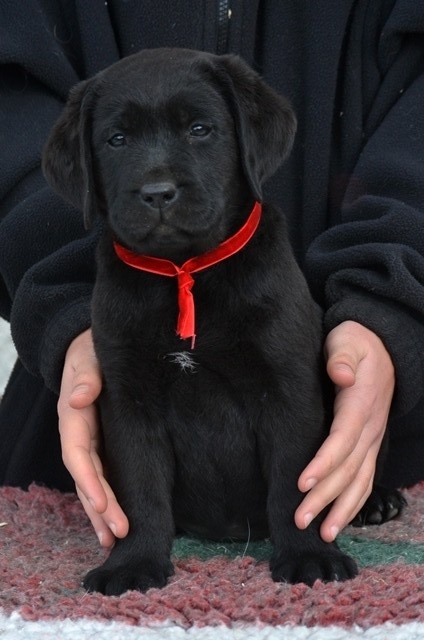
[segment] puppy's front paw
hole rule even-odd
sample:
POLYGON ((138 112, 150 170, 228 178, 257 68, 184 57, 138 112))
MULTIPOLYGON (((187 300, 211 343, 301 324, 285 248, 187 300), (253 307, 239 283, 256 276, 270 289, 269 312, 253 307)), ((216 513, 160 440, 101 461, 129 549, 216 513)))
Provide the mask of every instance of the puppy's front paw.
POLYGON ((151 588, 162 588, 167 582, 167 578, 174 573, 171 562, 162 565, 147 561, 139 562, 129 562, 113 567, 108 568, 106 563, 100 567, 92 570, 86 575, 83 581, 83 585, 86 590, 90 592, 99 592, 105 595, 120 595, 129 590, 136 590, 144 592, 151 588))
POLYGON ((358 572, 357 566, 354 560, 340 551, 333 546, 330 550, 295 554, 285 554, 284 556, 271 561, 270 566, 273 580, 277 582, 302 583, 312 586, 316 580, 320 580, 324 582, 335 581, 343 581, 355 577, 358 572))
POLYGON ((351 523, 353 526, 378 525, 400 516, 407 503, 405 499, 399 491, 391 489, 390 490, 380 486, 375 486, 372 491, 369 497, 360 511, 351 523))

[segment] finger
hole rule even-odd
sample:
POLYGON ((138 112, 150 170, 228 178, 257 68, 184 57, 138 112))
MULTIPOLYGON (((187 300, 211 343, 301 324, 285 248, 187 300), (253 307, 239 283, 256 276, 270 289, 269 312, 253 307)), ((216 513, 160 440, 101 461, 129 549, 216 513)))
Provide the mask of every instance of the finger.
POLYGON ((351 386, 355 383, 357 371, 361 362, 366 356, 367 350, 364 343, 363 336, 365 330, 367 337, 369 332, 363 327, 352 321, 346 321, 332 330, 328 335, 325 341, 324 351, 327 361, 327 373, 336 386, 344 388, 351 386))
POLYGON ((304 499, 296 511, 295 516, 296 525, 302 529, 306 528, 317 515, 332 503, 337 504, 337 508, 333 506, 331 518, 327 519, 325 528, 327 536, 336 536, 339 530, 345 526, 355 514, 355 509, 360 509, 358 505, 368 489, 374 473, 376 452, 366 450, 356 452, 337 469, 314 487, 304 499), (331 528, 335 529, 330 533, 331 528))
POLYGON ((102 516, 98 512, 93 509, 91 504, 83 492, 77 486, 76 488, 77 494, 84 509, 95 531, 100 543, 102 547, 109 548, 114 544, 115 536, 110 527, 106 523, 102 516))
POLYGON ((69 400, 70 406, 77 409, 83 408, 94 403, 100 394, 102 383, 100 369, 92 345, 89 343, 86 350, 80 351, 74 356, 72 377, 69 400))
POLYGON ((299 477, 298 486, 300 491, 305 492, 311 489, 324 478, 329 475, 345 461, 350 456, 357 446, 362 434, 364 425, 364 411, 354 403, 348 402, 349 398, 344 398, 346 402, 338 403, 331 431, 329 435, 312 460, 299 477), (346 424, 350 426, 346 430, 346 424))
POLYGON ((320 534, 323 540, 327 542, 333 542, 338 534, 350 523, 360 510, 371 493, 373 484, 375 464, 371 459, 361 470, 361 476, 358 475, 357 480, 350 485, 345 491, 338 496, 321 526, 320 530, 320 534))
POLYGON ((370 472, 374 472, 375 462, 382 438, 376 438, 371 428, 364 431, 364 424, 365 418, 362 410, 354 410, 355 404, 342 402, 338 408, 330 435, 326 440, 311 462, 301 475, 298 482, 299 489, 304 492, 309 492, 298 508, 295 515, 296 524, 303 528, 346 489, 349 484, 359 475, 363 485, 368 485, 369 476, 363 476, 361 468, 368 457, 374 460, 374 465, 370 472), (349 424, 349 429, 342 428, 345 424, 349 424))
POLYGON ((66 355, 59 400, 59 408, 69 406, 78 409, 91 405, 97 398, 101 389, 101 377, 100 370, 95 353, 92 337, 90 328, 73 340, 69 347, 66 355))
POLYGON ((82 408, 91 404, 97 399, 100 393, 102 380, 100 370, 97 359, 93 351, 82 354, 78 354, 78 359, 74 361, 71 385, 71 392, 69 400, 69 404, 75 408, 82 408))
POLYGON ((129 527, 127 518, 119 505, 111 488, 103 476, 103 471, 100 459, 95 450, 95 443, 89 436, 89 428, 83 417, 82 412, 78 411, 71 416, 60 429, 61 437, 65 443, 62 447, 62 453, 65 464, 75 481, 78 494, 86 512, 91 521, 102 546, 109 546, 113 543, 114 537, 125 537, 129 527))
POLYGON ((76 411, 69 409, 59 415, 59 430, 61 442, 63 462, 79 488, 93 508, 99 513, 103 512, 107 507, 107 497, 99 478, 100 460, 96 467, 93 457, 93 441, 91 435, 91 425, 95 418, 92 411, 87 410, 85 415, 82 410, 76 411), (87 419, 86 414, 89 414, 87 419))
POLYGON ((127 535, 129 528, 129 522, 119 505, 109 485, 103 478, 102 480, 104 490, 107 496, 107 507, 105 511, 100 514, 92 508, 91 504, 87 499, 84 493, 77 486, 77 492, 95 531, 102 546, 109 547, 114 543, 116 537, 123 538, 127 535))
POLYGON ((85 363, 83 368, 78 368, 74 373, 72 380, 72 388, 69 397, 69 405, 76 409, 81 409, 87 407, 96 401, 101 391, 101 379, 97 364, 93 362, 90 367, 90 363, 85 363))
POLYGON ((356 380, 356 364, 352 361, 348 363, 346 354, 338 354, 327 361, 327 374, 337 388, 346 388, 354 385, 356 380))
POLYGON ((344 492, 355 480, 361 469, 363 458, 358 455, 350 458, 341 466, 314 486, 309 492, 303 500, 296 511, 295 516, 296 525, 301 529, 306 528, 314 518, 344 492))

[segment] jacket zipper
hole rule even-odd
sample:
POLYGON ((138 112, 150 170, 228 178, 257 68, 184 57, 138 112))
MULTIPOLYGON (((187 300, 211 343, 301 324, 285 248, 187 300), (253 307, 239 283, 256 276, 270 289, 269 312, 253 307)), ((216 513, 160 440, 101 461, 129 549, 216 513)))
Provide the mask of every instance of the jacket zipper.
POLYGON ((219 0, 218 5, 218 23, 217 46, 217 54, 224 54, 228 52, 229 30, 232 13, 229 0, 219 0))

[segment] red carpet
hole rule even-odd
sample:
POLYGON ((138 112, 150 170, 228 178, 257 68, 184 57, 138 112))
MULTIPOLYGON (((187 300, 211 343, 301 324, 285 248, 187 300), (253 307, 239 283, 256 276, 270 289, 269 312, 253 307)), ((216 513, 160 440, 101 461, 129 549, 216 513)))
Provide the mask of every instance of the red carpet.
POLYGON ((301 585, 274 584, 270 578, 266 561, 270 548, 267 542, 233 546, 183 539, 176 541, 174 548, 175 574, 167 587, 144 594, 133 592, 114 598, 86 594, 80 585, 84 573, 99 563, 104 555, 76 497, 33 486, 26 492, 12 488, 0 488, 0 571, 1 613, 6 616, 16 612, 25 620, 77 620, 82 618, 103 621, 118 621, 147 628, 166 622, 184 629, 214 625, 298 625, 326 627, 333 624, 347 629, 355 624, 364 629, 389 621, 397 625, 413 621, 424 621, 424 483, 405 492, 409 505, 401 519, 381 526, 346 530, 339 540, 342 547, 357 559, 361 568, 359 576, 351 582, 324 584, 318 582, 311 588, 301 585))

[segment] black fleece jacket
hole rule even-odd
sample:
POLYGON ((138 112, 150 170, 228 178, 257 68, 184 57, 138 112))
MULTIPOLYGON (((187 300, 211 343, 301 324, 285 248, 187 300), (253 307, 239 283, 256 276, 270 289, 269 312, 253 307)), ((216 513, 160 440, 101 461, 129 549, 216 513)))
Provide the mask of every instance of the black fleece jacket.
POLYGON ((125 0, 0 0, 0 314, 11 321, 13 337, 22 361, 29 371, 42 377, 49 388, 58 390, 65 351, 73 338, 90 325, 90 298, 95 270, 93 253, 99 230, 85 231, 81 214, 60 200, 46 184, 40 169, 40 153, 52 124, 62 109, 71 86, 120 58, 143 48, 174 46, 238 53, 254 66, 274 88, 288 96, 297 111, 299 127, 293 152, 286 165, 267 183, 266 198, 278 204, 287 216, 297 256, 316 298, 324 306, 326 331, 350 318, 374 330, 383 340, 396 366, 397 386, 394 406, 400 413, 410 410, 424 395, 424 2, 413 0, 235 0, 225 1, 125 0))

